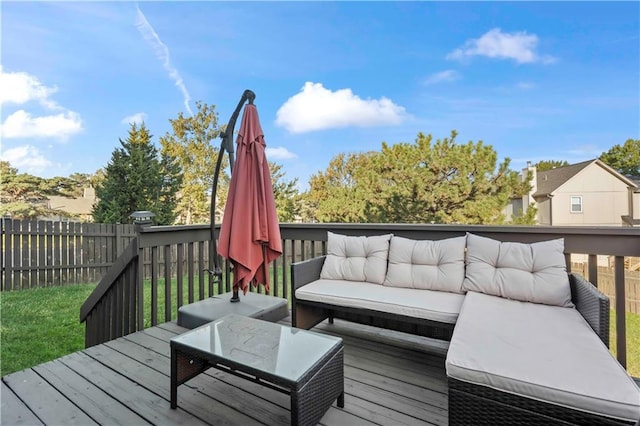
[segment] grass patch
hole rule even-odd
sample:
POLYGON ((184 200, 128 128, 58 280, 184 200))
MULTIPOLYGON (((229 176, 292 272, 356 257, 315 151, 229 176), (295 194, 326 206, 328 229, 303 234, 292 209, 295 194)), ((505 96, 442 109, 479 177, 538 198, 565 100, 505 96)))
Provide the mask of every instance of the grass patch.
POLYGON ((84 348, 84 324, 79 322, 80 307, 96 286, 95 284, 84 284, 4 292, 0 293, 0 311, 2 318, 0 326, 0 375, 4 375, 52 360, 84 348))
MULTIPOLYGON (((640 377, 640 315, 628 312, 627 311, 625 316, 626 330, 627 367, 627 369, 630 375, 636 377, 640 377)), ((612 353, 616 356, 616 329, 615 310, 610 310, 610 348, 612 353)))
MULTIPOLYGON (((166 303, 164 278, 159 278, 157 286, 158 312, 157 310, 158 324, 168 321, 175 321, 178 317, 178 281, 175 277, 171 279, 171 287, 170 291, 171 301, 171 318, 167 319, 165 311, 166 303)), ((145 280, 144 285, 144 328, 151 327, 151 295, 152 289, 150 280, 145 280)), ((283 297, 284 291, 283 286, 282 267, 278 267, 277 274, 277 289, 273 282, 273 268, 269 268, 269 278, 271 285, 271 291, 269 294, 283 297)), ((219 291, 217 282, 213 284, 213 292, 209 293, 209 274, 205 275, 202 285, 205 298, 227 292, 225 289, 219 291)), ((189 303, 189 282, 187 277, 185 276, 182 282, 182 302, 179 306, 183 306, 189 303)), ((194 278, 193 289, 193 302, 200 300, 200 280, 197 274, 194 278)), ((291 308, 291 299, 290 290, 287 290, 287 303, 291 308)), ((261 284, 258 293, 264 293, 264 288, 261 284)), ((240 291, 240 300, 242 300, 242 291, 240 291)), ((229 279, 233 280, 233 273, 229 279)), ((257 291, 254 287, 253 291, 257 291)))
MULTIPOLYGON (((85 324, 78 321, 81 306, 95 288, 96 284, 82 284, 13 291, 0 293, 0 312, 2 320, 0 324, 0 377, 5 375, 46 362, 83 349, 85 341, 85 324)), ((160 279, 157 288, 157 323, 166 322, 165 305, 166 296, 164 280, 160 279)), ((144 281, 144 328, 151 327, 151 295, 152 289, 150 281, 144 281)), ((177 281, 174 277, 171 282, 170 296, 171 312, 171 320, 176 320, 178 302, 177 281)), ((183 278, 182 306, 189 303, 189 292, 188 277, 183 278)), ((193 287, 193 301, 200 300, 198 276, 196 275, 193 287)), ((282 297, 282 275, 279 267, 278 276, 278 295, 282 297)), ((204 297, 210 297, 208 279, 206 275, 204 282, 204 297)), ((219 294, 216 283, 213 294, 219 294)))

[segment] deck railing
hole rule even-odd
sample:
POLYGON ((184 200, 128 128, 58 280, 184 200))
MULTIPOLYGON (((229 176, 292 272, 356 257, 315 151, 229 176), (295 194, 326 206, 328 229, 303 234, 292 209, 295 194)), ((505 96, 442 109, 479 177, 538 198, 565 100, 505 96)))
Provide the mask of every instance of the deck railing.
MULTIPOLYGON (((104 277, 82 308, 81 321, 87 320, 86 346, 91 346, 158 323, 175 319, 179 306, 231 290, 231 274, 228 262, 221 260, 224 272, 220 283, 214 281, 209 272, 210 234, 209 225, 190 225, 186 226, 153 226, 139 229, 138 236, 116 263, 108 275, 104 277)), ((281 228, 284 254, 271 265, 271 294, 290 299, 290 263, 325 254, 327 231, 351 235, 375 235, 387 233, 414 239, 441 239, 464 235, 468 232, 504 241, 529 243, 564 237, 567 266, 571 264, 571 254, 588 254, 587 277, 594 285, 598 286, 598 272, 597 255, 614 256, 615 310, 616 339, 613 343, 619 362, 626 367, 625 276, 624 257, 640 257, 640 229, 617 227, 570 227, 390 224, 283 224, 281 228)))

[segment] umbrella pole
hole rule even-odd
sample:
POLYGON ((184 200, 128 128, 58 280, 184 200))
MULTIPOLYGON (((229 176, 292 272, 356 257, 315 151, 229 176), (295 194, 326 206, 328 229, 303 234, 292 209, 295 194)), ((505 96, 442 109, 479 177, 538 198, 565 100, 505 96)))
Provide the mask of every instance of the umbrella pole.
MULTIPOLYGON (((245 90, 242 95, 241 99, 232 115, 224 132, 221 132, 220 136, 222 140, 214 174, 210 211, 211 235, 212 244, 210 264, 214 264, 214 269, 207 271, 214 276, 214 279, 220 286, 222 282, 222 270, 220 267, 218 259, 217 242, 215 231, 215 216, 216 196, 219 177, 221 170, 222 159, 225 151, 228 151, 231 174, 233 174, 234 160, 233 135, 236 122, 240 111, 247 100, 252 105, 256 96, 254 92, 250 90, 245 90)), ((234 303, 240 301, 238 290, 234 285, 232 298, 229 300, 234 303)))
POLYGON ((237 287, 234 286, 232 297, 229 302, 236 303, 240 301, 239 294, 237 287))

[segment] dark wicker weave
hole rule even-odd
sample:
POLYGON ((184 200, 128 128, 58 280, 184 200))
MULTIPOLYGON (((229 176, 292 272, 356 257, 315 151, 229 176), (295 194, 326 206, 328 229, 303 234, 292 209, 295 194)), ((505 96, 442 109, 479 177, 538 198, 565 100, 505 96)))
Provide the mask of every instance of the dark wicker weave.
POLYGON ((449 425, 581 425, 588 426, 607 425, 634 425, 635 423, 595 415, 588 413, 503 392, 484 386, 480 386, 448 378, 449 398, 449 425))
POLYGON ((300 425, 316 425, 332 404, 337 398, 337 407, 344 408, 344 369, 343 365, 344 351, 341 346, 338 351, 329 359, 325 359, 305 377, 299 381, 291 392, 291 424, 300 425))
MULTIPOLYGON (((620 425, 635 424, 595 415, 498 391, 484 386, 475 385, 449 378, 449 424, 454 425, 620 425)), ((327 318, 338 318, 416 334, 450 340, 455 325, 439 323, 364 309, 348 308, 296 299, 294 290, 319 279, 325 257, 319 257, 306 261, 292 264, 292 322, 294 326, 308 329, 327 318)), ((577 309, 604 343, 609 347, 609 299, 594 286, 579 275, 569 273, 569 279, 573 302, 577 309)))
POLYGON ((572 300, 577 309, 590 325, 607 347, 609 347, 609 339, 610 303, 608 297, 601 293, 596 287, 579 275, 571 273, 569 276, 572 296, 572 300))

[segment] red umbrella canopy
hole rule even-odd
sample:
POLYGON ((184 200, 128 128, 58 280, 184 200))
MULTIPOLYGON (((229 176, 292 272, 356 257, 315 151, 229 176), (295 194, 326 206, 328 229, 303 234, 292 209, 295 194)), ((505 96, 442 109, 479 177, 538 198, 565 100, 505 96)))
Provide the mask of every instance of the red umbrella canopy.
POLYGON ((236 160, 232 173, 229 191, 219 237, 219 253, 234 264, 234 289, 241 288, 245 295, 251 281, 264 284, 267 292, 269 292, 268 264, 282 254, 282 247, 279 223, 275 206, 272 183, 265 151, 266 146, 256 107, 249 103, 245 108, 237 140, 236 160))

